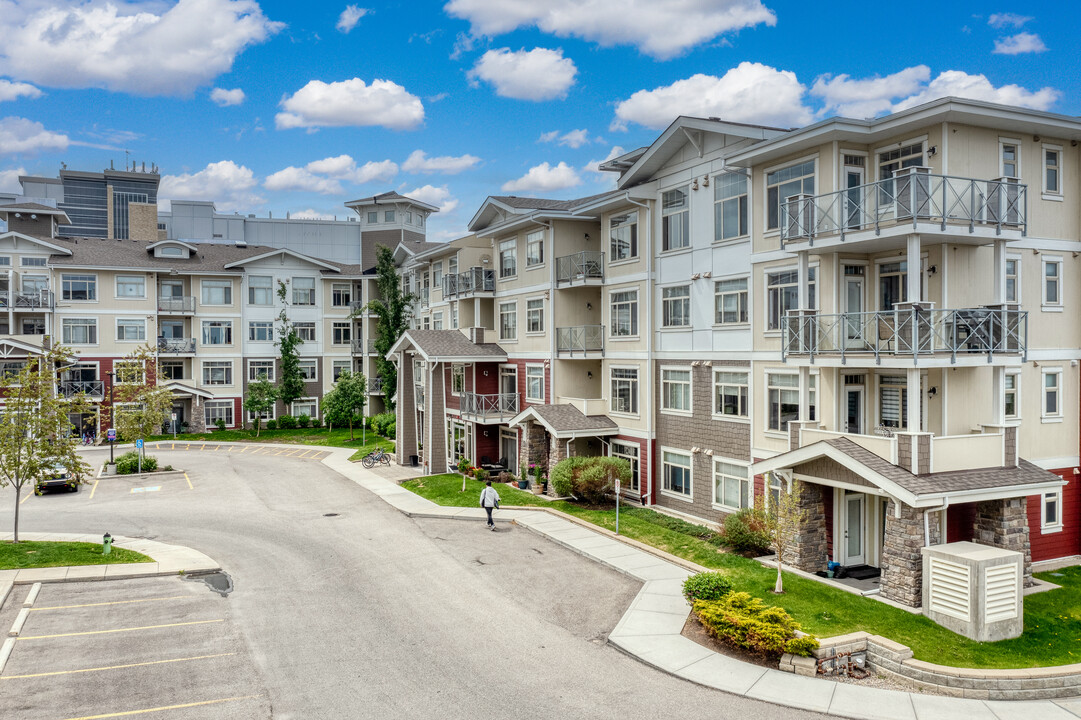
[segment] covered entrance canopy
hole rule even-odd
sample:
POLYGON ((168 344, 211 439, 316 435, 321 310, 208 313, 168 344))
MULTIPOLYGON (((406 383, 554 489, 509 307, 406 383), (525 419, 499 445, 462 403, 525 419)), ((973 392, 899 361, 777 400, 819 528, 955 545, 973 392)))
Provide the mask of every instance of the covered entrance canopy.
POLYGON ((600 450, 599 444, 594 448, 578 446, 576 441, 616 435, 618 431, 618 425, 605 415, 586 415, 572 403, 532 405, 510 421, 509 427, 523 427, 523 439, 521 451, 523 474, 531 464, 538 464, 551 472, 551 468, 566 457, 574 455, 591 455, 600 450))

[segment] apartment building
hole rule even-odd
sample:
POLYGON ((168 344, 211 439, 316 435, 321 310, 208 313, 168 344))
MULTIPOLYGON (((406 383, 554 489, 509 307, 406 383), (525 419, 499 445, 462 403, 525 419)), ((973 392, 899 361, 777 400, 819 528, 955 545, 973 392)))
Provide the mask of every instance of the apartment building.
POLYGON ((743 125, 716 119, 680 118, 651 144, 602 165, 620 176, 614 192, 573 201, 489 197, 471 222, 473 235, 427 254, 401 255, 406 282, 421 295, 417 326, 394 349, 403 370, 399 375, 400 454, 420 454, 434 472, 464 455, 510 468, 574 455, 611 454, 637 461, 638 497, 674 513, 712 522, 801 481, 805 518, 791 562, 806 570, 823 570, 827 560, 879 574, 882 595, 907 605, 920 604, 920 545, 967 539, 1020 550, 1030 562, 1081 554, 1081 492, 1077 491, 1080 331, 1070 312, 1080 302, 1081 124, 1076 118, 948 98, 875 120, 831 119, 795 130, 743 125))

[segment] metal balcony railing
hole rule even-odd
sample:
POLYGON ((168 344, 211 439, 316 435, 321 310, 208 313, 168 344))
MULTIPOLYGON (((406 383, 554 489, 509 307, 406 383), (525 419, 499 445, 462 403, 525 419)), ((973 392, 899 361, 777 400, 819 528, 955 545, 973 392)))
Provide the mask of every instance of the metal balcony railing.
POLYGON ((557 328, 557 353, 562 354, 567 354, 571 356, 603 351, 604 325, 587 325, 585 326, 577 326, 557 328))
POLYGON ((188 353, 195 353, 196 345, 196 338, 158 338, 157 343, 159 353, 179 354, 188 353))
POLYGON ((415 384, 415 399, 416 407, 423 410, 425 401, 425 387, 421 384, 415 384))
POLYGON ((570 255, 556 258, 556 284, 564 282, 572 283, 593 280, 603 281, 604 275, 604 252, 583 251, 570 255))
POLYGON ((367 303, 363 301, 357 300, 348 302, 348 307, 350 311, 358 311, 363 309, 367 303))
POLYGON ((519 393, 479 394, 468 392, 462 394, 460 398, 460 412, 463 418, 467 417, 484 422, 494 420, 504 420, 509 419, 517 415, 519 406, 519 393))
POLYGON ((360 338, 352 339, 351 345, 353 354, 376 354, 376 340, 373 338, 364 339, 360 338))
POLYGON ((380 377, 373 377, 368 379, 367 388, 369 394, 383 394, 383 379, 380 377))
POLYGON ((48 290, 38 290, 36 291, 0 291, 0 308, 29 309, 53 309, 55 305, 55 299, 53 293, 48 290))
POLYGON ((173 297, 158 297, 158 313, 194 313, 195 309, 195 296, 175 296, 173 297))
POLYGON ((495 282, 495 274, 493 270, 474 267, 464 272, 444 276, 442 289, 444 298, 467 295, 479 292, 494 292, 495 282))
POLYGON ((418 294, 419 298, 420 305, 425 308, 429 306, 430 302, 430 288, 426 287, 420 290, 418 294))
POLYGON ((930 174, 929 168, 915 167, 898 170, 892 178, 820 195, 794 195, 784 199, 780 221, 782 242, 808 242, 811 246, 818 237, 839 236, 843 241, 846 234, 870 230, 879 235, 881 228, 905 224, 938 223, 943 232, 950 226, 964 228, 971 234, 978 227, 994 228, 997 235, 1006 229, 1026 232, 1027 210, 1027 186, 1012 178, 982 180, 930 174))
POLYGON ((1006 308, 930 309, 908 307, 887 311, 818 315, 791 311, 784 319, 784 338, 782 352, 784 356, 808 356, 813 360, 816 355, 839 356, 844 363, 846 356, 873 356, 877 363, 882 356, 893 357, 911 356, 915 360, 924 356, 949 355, 953 363, 959 354, 986 354, 988 363, 997 355, 1027 355, 1027 311, 1006 308))
POLYGON ((367 341, 367 353, 371 355, 377 354, 376 343, 376 339, 370 337, 367 341))
POLYGON ((84 393, 93 399, 102 399, 104 396, 104 381, 62 381, 57 385, 59 395, 66 398, 72 397, 81 393, 84 393))

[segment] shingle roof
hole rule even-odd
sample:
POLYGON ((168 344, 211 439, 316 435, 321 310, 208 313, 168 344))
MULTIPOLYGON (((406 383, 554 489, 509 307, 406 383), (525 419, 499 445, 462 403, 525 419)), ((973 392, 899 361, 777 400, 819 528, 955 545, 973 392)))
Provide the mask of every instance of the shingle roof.
POLYGON ((512 196, 492 196, 492 199, 513 208, 535 210, 539 209, 556 210, 569 210, 589 202, 606 194, 602 193, 595 195, 568 200, 558 200, 512 196))
POLYGON ((30 202, 23 202, 19 203, 0 204, 0 211, 20 211, 35 212, 45 214, 56 214, 65 215, 64 211, 54 207, 38 203, 30 202))
POLYGON ((495 343, 474 344, 465 334, 458 330, 436 330, 410 329, 403 334, 402 339, 407 340, 430 361, 473 358, 480 360, 506 360, 507 356, 505 350, 495 343))
POLYGON ((532 405, 516 417, 511 424, 518 424, 530 415, 534 416, 549 432, 561 437, 571 437, 601 434, 608 435, 618 431, 618 425, 605 415, 584 415, 575 405, 565 404, 532 405))

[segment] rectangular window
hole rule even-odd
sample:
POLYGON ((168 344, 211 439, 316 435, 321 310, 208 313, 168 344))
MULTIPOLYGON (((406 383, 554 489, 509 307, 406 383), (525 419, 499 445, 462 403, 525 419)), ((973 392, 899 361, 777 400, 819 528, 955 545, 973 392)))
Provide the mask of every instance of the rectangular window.
POLYGON ((748 322, 748 299, 747 278, 739 278, 737 279, 723 280, 715 282, 715 324, 740 324, 748 322))
POLYGON ((879 378, 879 409, 880 425, 887 428, 903 430, 907 428, 907 401, 907 383, 905 377, 883 376, 879 378))
POLYGON ((204 404, 204 414, 206 427, 213 428, 218 420, 222 420, 227 428, 234 426, 234 403, 230 400, 224 401, 206 401, 204 404))
POLYGON ((535 266, 543 264, 544 260, 544 248, 543 244, 544 232, 539 230, 530 233, 526 235, 526 255, 527 267, 535 266))
POLYGON ((638 211, 631 212, 612 217, 610 221, 610 262, 616 262, 638 257, 638 211))
POLYGON ((184 369, 184 362, 173 360, 160 360, 159 365, 163 376, 168 380, 185 380, 184 369))
POLYGON ((907 302, 907 260, 898 262, 882 263, 878 265, 879 287, 879 309, 885 311, 892 311, 897 303, 907 302))
POLYGON ((271 360, 248 360, 248 377, 249 381, 256 381, 262 379, 272 382, 275 382, 275 361, 271 360))
POLYGON ((129 319, 121 318, 117 320, 117 341, 142 342, 146 340, 146 323, 145 319, 129 319))
POLYGON ((457 255, 452 255, 448 260, 448 275, 458 275, 458 260, 457 255))
POLYGON ((458 308, 456 301, 455 303, 452 303, 450 311, 451 317, 451 329, 459 329, 458 308))
POLYGON ((310 418, 314 418, 318 417, 318 401, 314 398, 302 398, 292 402, 292 413, 294 417, 298 417, 304 415, 310 418))
POLYGON ((254 306, 271 306, 273 303, 273 278, 270 276, 250 276, 248 279, 248 304, 254 306))
POLYGON ((202 363, 203 385, 232 385, 233 381, 232 368, 233 368, 232 361, 208 361, 202 363))
POLYGON ((767 374, 768 417, 767 429, 777 431, 787 432, 789 422, 799 419, 799 375, 787 374, 767 374))
POLYGON ((1016 419, 1019 414, 1019 396, 1018 398, 1019 386, 1018 381, 1020 376, 1016 373, 1006 373, 1004 380, 1004 411, 1006 419, 1016 419))
POLYGON ((337 383, 343 371, 352 371, 352 362, 349 360, 336 360, 332 362, 332 374, 333 382, 337 383))
POLYGON ((527 317, 527 333, 542 333, 544 330, 544 303, 543 299, 532 299, 527 301, 526 305, 527 317))
POLYGON ((662 380, 662 410, 686 413, 690 413, 692 408, 691 403, 691 371, 687 369, 676 369, 662 368, 661 374, 662 380))
POLYGON ((529 401, 543 403, 545 398, 544 387, 544 367, 539 365, 535 366, 526 366, 526 399, 529 401))
POLYGON ((432 329, 437 330, 443 330, 443 312, 436 312, 432 314, 432 329))
POLYGON ((371 211, 367 213, 367 222, 370 224, 378 224, 378 211, 371 211))
POLYGON ((273 323, 266 321, 254 321, 249 323, 249 340, 255 342, 272 342, 274 338, 273 335, 273 323))
POLYGON ((142 299, 146 297, 146 281, 145 276, 132 276, 118 275, 116 278, 116 294, 118 298, 142 299))
POLYGON ((1061 530, 1063 524, 1062 519, 1062 491, 1060 489, 1044 493, 1042 496, 1041 529, 1047 531, 1061 530))
POLYGON ((715 214, 715 241, 728 240, 748 235, 748 177, 740 173, 727 173, 714 178, 715 214))
POLYGON ((232 321, 202 321, 202 345, 232 345, 232 321))
POLYGON ((19 264, 23 267, 47 267, 47 258, 43 257, 22 257, 19 264))
POLYGON ((666 251, 688 247, 690 243, 689 232, 689 203, 688 188, 684 187, 665 192, 662 196, 662 251, 666 251))
POLYGON ((744 418, 749 417, 748 406, 748 374, 744 372, 733 372, 721 370, 714 370, 714 414, 719 415, 744 418))
POLYGON ((1062 305, 1061 280, 1062 272, 1061 274, 1062 262, 1058 259, 1045 259, 1043 263, 1044 271, 1044 305, 1062 305))
POLYGON ((64 318, 62 322, 62 340, 64 344, 95 344, 98 342, 97 337, 97 318, 64 318))
POLYGON ((316 360, 302 360, 299 361, 300 374, 302 378, 307 381, 316 381, 318 377, 317 369, 318 365, 316 360))
POLYGON ((611 368, 611 411, 632 414, 638 414, 638 368, 611 368))
POLYGON ((780 226, 780 219, 783 213, 783 204, 789 197, 799 194, 813 195, 815 190, 815 160, 807 161, 771 172, 766 175, 767 209, 767 230, 777 230, 780 226))
POLYGON ((119 360, 114 363, 115 382, 122 384, 141 384, 145 382, 145 369, 142 363, 138 361, 119 360))
POLYGON ((230 280, 203 280, 201 283, 201 304, 206 305, 231 305, 232 301, 231 297, 232 283, 230 280))
POLYGON ((662 323, 664 327, 678 327, 690 325, 690 285, 686 286, 662 288, 662 323))
POLYGON ((1044 145, 1044 181, 1043 192, 1049 194, 1062 195, 1061 182, 1061 150, 1057 148, 1052 148, 1044 145))
POLYGON ((1006 259, 1006 301, 1015 303, 1019 301, 1020 294, 1019 291, 1019 273, 1020 259, 1006 259))
POLYGON ((662 454, 663 478, 663 491, 687 497, 692 497, 692 460, 690 455, 663 449, 662 454))
MULTIPOLYGON (((798 309, 798 270, 787 270, 767 273, 766 285, 767 289, 768 330, 777 330, 782 328, 784 320, 789 310, 798 309)), ((809 268, 808 281, 808 302, 811 309, 816 308, 815 289, 816 268, 809 268)))
POLYGON ((620 441, 612 441, 610 444, 610 453, 612 457, 619 458, 627 461, 631 469, 631 479, 628 490, 638 491, 640 487, 639 482, 640 473, 639 466, 639 445, 620 441))
POLYGON ((337 322, 332 324, 332 343, 335 345, 349 345, 351 342, 351 327, 350 323, 343 323, 337 322))
POLYGON ((512 239, 501 242, 499 246, 500 277, 504 278, 516 276, 517 272, 516 249, 516 239, 512 239))
POLYGON ((1001 169, 1002 177, 1015 178, 1019 178, 1019 164, 1018 145, 1011 143, 1005 143, 1000 143, 1001 155, 1001 169))
POLYGON ((78 274, 65 274, 61 276, 62 278, 62 298, 66 301, 96 301, 96 287, 97 279, 96 275, 78 274))
POLYGON ((499 336, 501 340, 515 340, 517 336, 516 313, 516 302, 499 303, 499 322, 500 334, 499 336))
POLYGON ((313 322, 300 322, 292 324, 301 340, 307 342, 314 342, 316 339, 316 324, 313 322))
POLYGON ((442 261, 432 263, 432 281, 433 287, 440 288, 442 287, 443 275, 443 270, 442 272, 443 265, 442 261))
POLYGON ((714 459, 714 503, 730 510, 739 510, 751 506, 751 482, 748 476, 748 467, 716 459, 714 459))
POLYGON ((334 283, 332 286, 332 305, 335 307, 348 307, 352 300, 352 285, 345 283, 334 283))
POLYGON ((294 305, 303 306, 310 306, 315 305, 315 279, 308 277, 294 277, 292 280, 292 301, 294 305))
POLYGON ((612 336, 638 336, 638 290, 631 290, 611 293, 611 329, 612 336))
POLYGON ((1043 417, 1048 418, 1057 418, 1062 417, 1061 400, 1061 382, 1062 372, 1060 368, 1058 369, 1051 369, 1043 371, 1043 392, 1044 396, 1043 409, 1043 417))
POLYGON ((461 395, 464 391, 465 383, 465 369, 463 364, 459 363, 455 363, 451 365, 451 391, 452 395, 457 396, 461 395))
POLYGON ((395 211, 391 210, 384 211, 384 221, 389 223, 395 221, 395 211))

